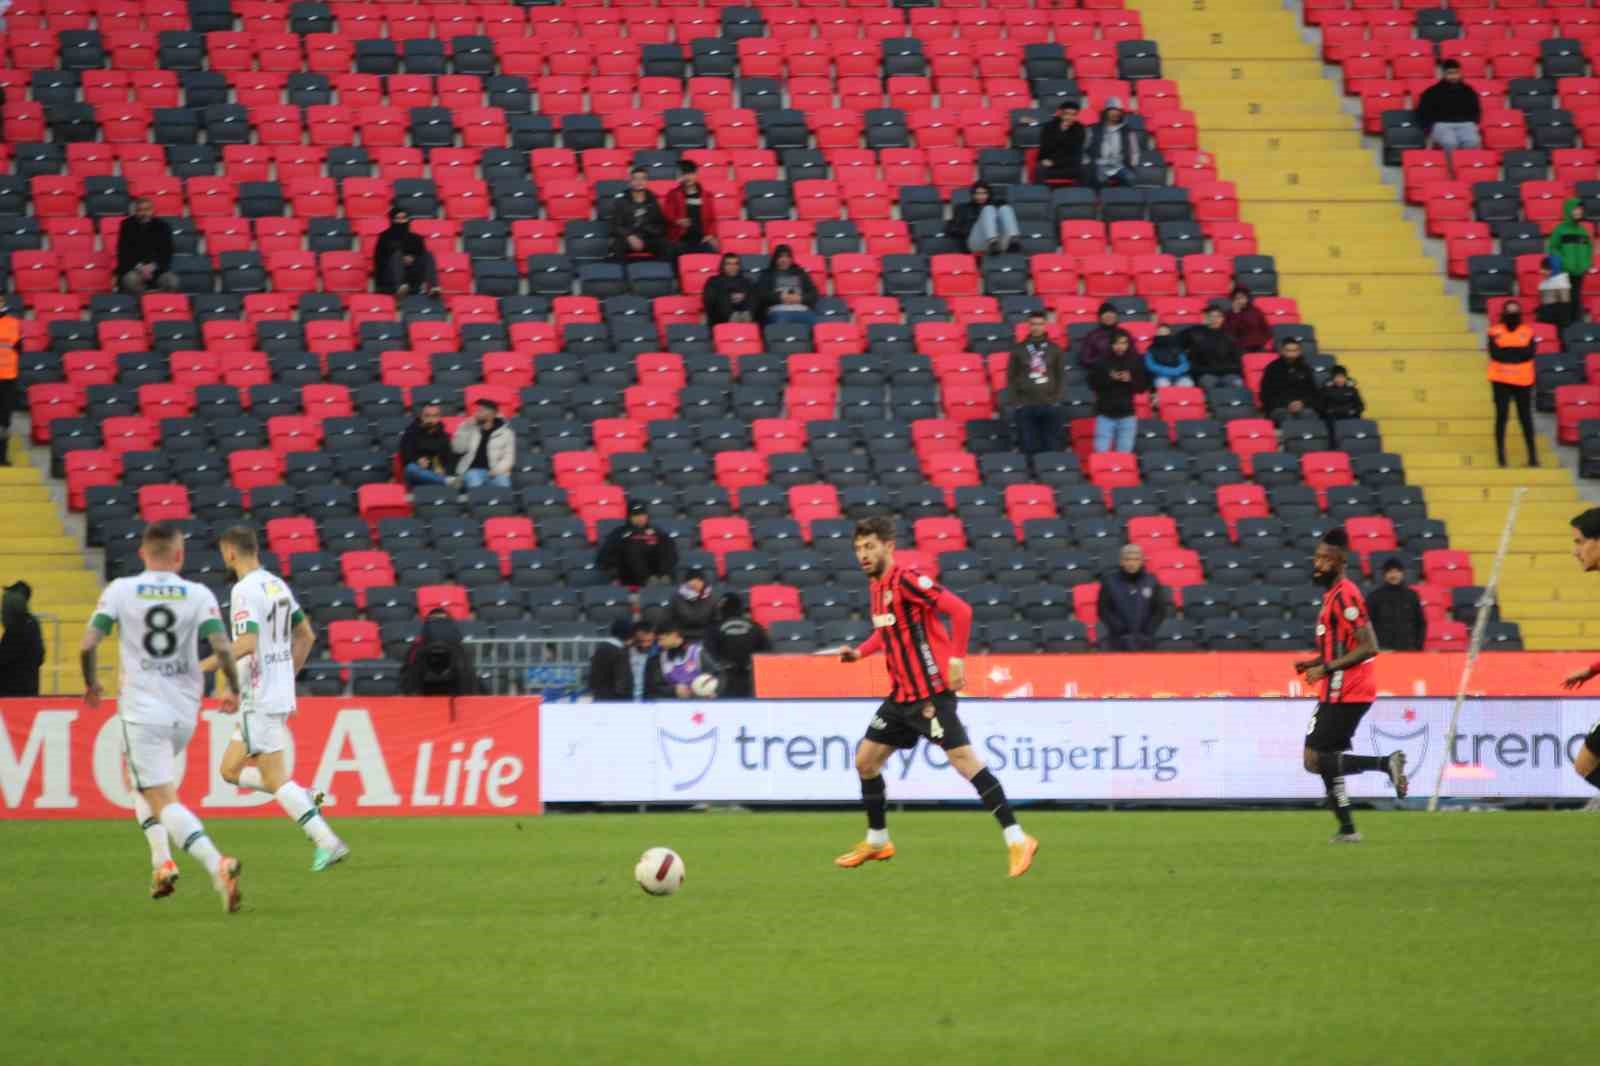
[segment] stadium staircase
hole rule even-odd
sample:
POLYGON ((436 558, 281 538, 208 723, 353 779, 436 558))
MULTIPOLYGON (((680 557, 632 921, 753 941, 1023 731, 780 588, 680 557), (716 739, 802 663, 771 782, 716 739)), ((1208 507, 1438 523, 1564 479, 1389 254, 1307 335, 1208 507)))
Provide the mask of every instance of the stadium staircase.
MULTIPOLYGON (((40 618, 48 656, 41 677, 42 694, 81 690, 71 652, 94 607, 99 591, 98 576, 87 567, 81 541, 65 529, 57 502, 52 497, 45 473, 30 463, 21 431, 11 435, 10 466, 0 467, 0 514, 4 514, 4 535, 0 537, 0 584, 24 579, 32 588, 31 607, 40 618)), ((110 645, 101 653, 108 669, 115 669, 115 647, 110 645)))
POLYGON ((1518 619, 1528 648, 1572 648, 1600 635, 1587 595, 1574 585, 1566 521, 1585 505, 1547 436, 1541 440, 1543 468, 1522 469, 1516 427, 1509 429, 1511 468, 1501 470, 1494 459, 1492 411, 1482 373, 1482 343, 1459 296, 1446 292, 1438 263, 1425 252, 1417 226, 1404 215, 1398 188, 1382 183, 1378 161, 1364 144, 1358 120, 1343 109, 1337 84, 1325 78, 1317 49, 1302 39, 1298 14, 1273 0, 1140 0, 1149 35, 1160 42, 1167 75, 1177 81, 1201 131, 1201 147, 1215 155, 1220 176, 1238 187, 1241 219, 1254 224, 1261 245, 1277 258, 1282 293, 1297 300, 1307 321, 1316 322, 1320 348, 1337 355, 1361 384, 1369 416, 1381 422, 1386 446, 1403 456, 1409 480, 1425 490, 1431 514, 1447 522, 1452 546, 1471 552, 1475 575, 1486 581, 1513 487, 1529 486, 1505 568, 1501 597, 1504 613, 1518 619))

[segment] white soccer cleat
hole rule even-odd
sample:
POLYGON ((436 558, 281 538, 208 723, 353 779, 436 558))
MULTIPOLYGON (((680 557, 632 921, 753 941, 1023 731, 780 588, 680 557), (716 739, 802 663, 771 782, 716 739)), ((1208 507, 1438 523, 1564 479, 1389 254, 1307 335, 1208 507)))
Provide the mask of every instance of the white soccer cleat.
POLYGON ((1358 832, 1345 833, 1341 832, 1330 838, 1330 844, 1354 844, 1362 842, 1362 835, 1358 832))

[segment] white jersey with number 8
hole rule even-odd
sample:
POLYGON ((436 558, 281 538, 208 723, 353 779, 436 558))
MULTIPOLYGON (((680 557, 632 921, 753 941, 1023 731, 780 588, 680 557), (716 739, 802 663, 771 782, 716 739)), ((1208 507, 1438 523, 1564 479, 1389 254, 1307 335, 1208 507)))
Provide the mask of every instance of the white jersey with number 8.
POLYGON ((208 588, 171 572, 146 571, 136 576, 116 579, 105 588, 90 622, 104 634, 119 629, 121 684, 118 712, 126 722, 153 725, 196 722, 203 693, 198 642, 201 637, 215 638, 225 633, 216 599, 208 588))
POLYGON ((241 709, 253 714, 288 715, 296 709, 295 678, 291 633, 304 616, 291 590, 283 579, 259 567, 239 581, 232 590, 230 609, 235 640, 249 632, 256 635, 256 651, 240 661, 241 709))

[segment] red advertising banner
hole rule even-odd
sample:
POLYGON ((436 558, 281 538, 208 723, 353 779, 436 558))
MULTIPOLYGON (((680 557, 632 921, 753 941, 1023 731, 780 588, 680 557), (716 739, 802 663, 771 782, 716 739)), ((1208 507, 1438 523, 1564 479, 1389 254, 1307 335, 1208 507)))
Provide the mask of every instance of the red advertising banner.
MULTIPOLYGON (((296 779, 327 794, 333 816, 390 815, 535 814, 541 810, 539 779, 539 702, 537 698, 351 698, 305 698, 290 723, 293 740, 288 752, 296 779)), ((130 813, 133 799, 123 779, 121 738, 112 701, 92 711, 70 698, 0 700, 0 819, 117 817, 130 813)), ((209 706, 203 710, 180 771, 180 798, 203 818, 282 815, 270 795, 241 790, 223 781, 216 770, 235 727, 236 718, 209 706)))
MULTIPOLYGON (((1123 654, 972 655, 967 659, 965 695, 983 698, 1116 698, 1313 697, 1294 672, 1292 664, 1307 653, 1263 652, 1222 652, 1123 654)), ((846 665, 833 656, 761 656, 756 659, 756 694, 762 698, 809 698, 883 697, 890 688, 881 656, 846 665)), ((1493 652, 1479 657, 1469 687, 1470 695, 1526 697, 1560 694, 1560 679, 1595 660, 1593 652, 1493 652)), ((1381 695, 1455 696, 1466 653, 1397 653, 1383 653, 1377 659, 1377 682, 1381 695)))

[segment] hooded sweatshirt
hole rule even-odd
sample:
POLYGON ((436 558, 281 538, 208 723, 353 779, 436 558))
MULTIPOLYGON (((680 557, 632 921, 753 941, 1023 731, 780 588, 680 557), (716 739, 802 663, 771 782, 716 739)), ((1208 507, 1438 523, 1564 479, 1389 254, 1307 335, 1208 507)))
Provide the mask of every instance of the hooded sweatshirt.
MULTIPOLYGON (((1132 337, 1118 324, 1107 326, 1098 322, 1093 329, 1084 334, 1080 342, 1077 357, 1078 364, 1085 369, 1091 369, 1106 359, 1110 354, 1113 342, 1118 335, 1128 335, 1131 343, 1132 337)), ((1115 306, 1104 302, 1097 311, 1099 315, 1116 310, 1115 306)))
POLYGON ((1233 310, 1231 306, 1225 314, 1223 329, 1238 345, 1243 352, 1265 351, 1270 348, 1273 336, 1265 315, 1247 296, 1247 303, 1242 310, 1233 310))
POLYGON ((1154 335, 1145 357, 1145 368, 1152 379, 1178 379, 1190 374, 1190 363, 1184 352, 1179 337, 1169 334, 1154 335))
POLYGON ((1563 221, 1554 227, 1547 241, 1547 251, 1560 260, 1565 271, 1575 280, 1588 272, 1593 261, 1593 239, 1587 220, 1576 220, 1573 214, 1581 201, 1576 198, 1568 198, 1563 205, 1563 221))
POLYGON ((1109 117, 1110 113, 1121 109, 1109 106, 1102 111, 1101 121, 1090 128, 1086 138, 1085 151, 1089 164, 1094 167, 1102 174, 1110 174, 1123 167, 1134 168, 1139 164, 1141 155, 1139 139, 1133 127, 1129 124, 1125 112, 1113 125, 1109 117))

